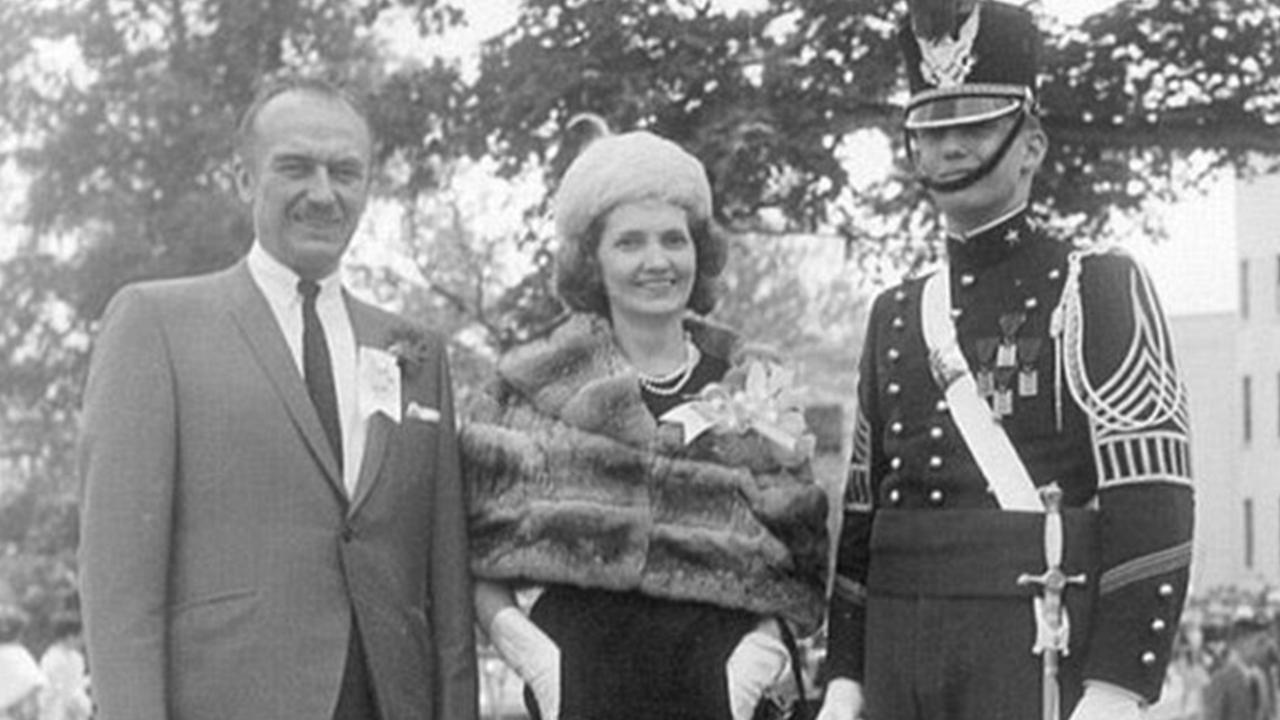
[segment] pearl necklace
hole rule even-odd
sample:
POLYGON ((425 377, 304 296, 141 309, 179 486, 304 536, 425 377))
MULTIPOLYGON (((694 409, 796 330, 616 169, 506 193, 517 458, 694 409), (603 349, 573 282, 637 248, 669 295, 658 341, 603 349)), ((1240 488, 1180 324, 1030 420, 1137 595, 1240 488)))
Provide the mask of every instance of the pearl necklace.
POLYGON ((652 375, 637 371, 641 387, 651 393, 658 396, 671 396, 677 394, 687 382, 701 359, 701 352, 686 334, 685 341, 685 361, 671 372, 663 375, 652 375))

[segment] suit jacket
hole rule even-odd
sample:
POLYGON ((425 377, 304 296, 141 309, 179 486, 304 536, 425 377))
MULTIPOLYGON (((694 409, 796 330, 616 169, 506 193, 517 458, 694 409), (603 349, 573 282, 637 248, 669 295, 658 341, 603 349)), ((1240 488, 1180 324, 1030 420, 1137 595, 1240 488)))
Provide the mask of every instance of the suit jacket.
POLYGON ((244 264, 203 277, 139 284, 123 289, 107 309, 86 385, 80 453, 82 483, 81 588, 93 687, 101 720, 328 718, 334 709, 353 622, 359 626, 378 703, 385 718, 475 718, 477 697, 465 518, 446 354, 441 340, 406 321, 346 296, 357 345, 387 349, 397 342, 402 346, 402 418, 371 417, 358 486, 350 501, 342 489, 340 473, 304 384, 270 309, 244 264))

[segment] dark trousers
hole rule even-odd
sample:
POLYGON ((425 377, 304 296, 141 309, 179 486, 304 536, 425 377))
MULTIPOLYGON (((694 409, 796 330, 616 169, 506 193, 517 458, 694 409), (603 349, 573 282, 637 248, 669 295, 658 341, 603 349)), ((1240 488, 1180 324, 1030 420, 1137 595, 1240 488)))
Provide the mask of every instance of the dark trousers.
MULTIPOLYGON (((1042 715, 1042 667, 1040 657, 1031 652, 1034 636, 1034 623, 1030 598, 1008 598, 903 597, 875 596, 868 602, 865 693, 867 720, 1039 720, 1042 715)), ((1081 696, 1079 659, 1071 656, 1062 659, 1059 677, 1062 717, 1066 718, 1081 696)))
POLYGON ((374 695, 373 685, 358 627, 353 620, 346 662, 339 696, 332 720, 380 720, 374 695))

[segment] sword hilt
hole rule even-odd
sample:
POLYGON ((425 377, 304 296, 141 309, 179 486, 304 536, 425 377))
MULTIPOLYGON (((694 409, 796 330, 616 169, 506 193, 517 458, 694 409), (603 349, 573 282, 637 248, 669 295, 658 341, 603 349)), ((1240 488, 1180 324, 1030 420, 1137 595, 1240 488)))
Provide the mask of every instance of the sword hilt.
POLYGON ((1062 571, 1060 567, 1053 567, 1040 574, 1022 573, 1017 579, 1017 584, 1021 586, 1034 585, 1042 587, 1045 591, 1061 593, 1068 585, 1082 585, 1086 583, 1087 576, 1083 573, 1068 575, 1062 571))
POLYGON ((1037 488, 1045 507, 1046 514, 1061 514, 1062 505, 1063 491, 1057 482, 1052 482, 1037 488))

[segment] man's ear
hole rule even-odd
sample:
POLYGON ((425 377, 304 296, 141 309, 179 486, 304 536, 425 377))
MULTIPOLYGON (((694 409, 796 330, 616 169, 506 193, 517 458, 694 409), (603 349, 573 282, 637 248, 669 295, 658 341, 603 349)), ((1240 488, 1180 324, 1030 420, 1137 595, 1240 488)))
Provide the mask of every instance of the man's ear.
POLYGON ((1021 166, 1021 172, 1025 175, 1034 175, 1038 170, 1046 156, 1049 145, 1048 137, 1040 127, 1024 130, 1023 147, 1023 160, 1021 166))
POLYGON ((254 177, 252 171, 242 157, 237 154, 233 161, 233 175, 238 196, 246 203, 252 202, 254 177))

